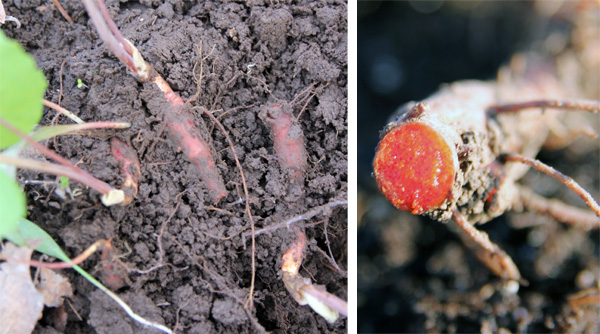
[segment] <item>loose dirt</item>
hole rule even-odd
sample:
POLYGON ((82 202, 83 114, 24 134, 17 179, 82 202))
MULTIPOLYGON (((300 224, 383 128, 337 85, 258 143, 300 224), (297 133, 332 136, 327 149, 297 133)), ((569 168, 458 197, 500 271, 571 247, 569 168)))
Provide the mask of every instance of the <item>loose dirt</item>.
MULTIPOLYGON (((251 281, 251 239, 241 237, 250 230, 249 218, 244 214, 243 194, 240 176, 224 136, 198 109, 195 119, 212 143, 218 166, 226 184, 229 196, 214 206, 196 172, 165 132, 162 120, 164 97, 149 83, 137 82, 99 39, 80 1, 60 1, 75 23, 69 24, 50 1, 4 1, 8 14, 17 17, 23 25, 19 30, 11 22, 2 27, 8 36, 19 41, 36 60, 49 82, 46 98, 70 110, 86 121, 127 121, 133 125, 128 130, 98 132, 49 140, 46 145, 111 185, 120 186, 119 166, 110 155, 109 137, 115 136, 134 147, 141 161, 142 176, 137 197, 129 206, 106 208, 100 204, 98 193, 72 182, 70 187, 80 193, 62 198, 50 187, 26 185, 30 219, 49 232, 70 255, 76 255, 100 238, 110 238, 122 255, 108 268, 95 254, 82 267, 112 286, 141 315, 186 333, 252 333, 266 331, 285 333, 346 333, 347 320, 343 319, 331 325, 307 307, 298 305, 285 289, 280 277, 281 256, 294 237, 292 231, 284 227, 256 237, 256 275, 254 309, 244 308, 251 281)), ((199 93, 190 106, 209 109, 220 119, 232 138, 248 184, 251 209, 258 230, 332 201, 347 198, 347 7, 343 1, 319 1, 298 4, 292 1, 200 2, 142 0, 138 1, 106 1, 110 12, 124 36, 136 45, 145 58, 185 100, 199 93), (257 115, 266 103, 291 101, 312 84, 310 99, 291 105, 304 131, 309 160, 303 198, 290 198, 287 172, 280 170, 268 130, 257 115)), ((317 215, 307 229, 310 244, 301 273, 340 297, 347 298, 346 274, 336 270, 328 263, 324 223, 335 261, 346 271, 347 265, 347 228, 345 208, 336 208, 329 214, 317 215)), ((66 269, 75 291, 69 307, 66 333, 130 333, 147 332, 81 277, 66 269)), ((52 319, 43 318, 35 331, 39 333, 53 333, 52 319)), ((52 176, 23 172, 20 179, 54 180, 52 176)), ((42 125, 57 122, 54 111, 45 110, 42 125)), ((70 123, 63 116, 57 123, 70 123)))

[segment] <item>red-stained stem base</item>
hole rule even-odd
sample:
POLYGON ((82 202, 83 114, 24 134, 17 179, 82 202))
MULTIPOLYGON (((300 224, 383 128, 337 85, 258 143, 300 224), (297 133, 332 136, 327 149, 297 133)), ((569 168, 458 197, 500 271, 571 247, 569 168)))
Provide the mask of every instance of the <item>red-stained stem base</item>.
POLYGON ((123 185, 123 190, 125 193, 125 199, 123 203, 125 205, 131 202, 138 191, 138 184, 141 177, 141 170, 139 161, 135 150, 125 143, 116 138, 112 138, 111 143, 111 153, 120 165, 122 174, 125 178, 123 185))

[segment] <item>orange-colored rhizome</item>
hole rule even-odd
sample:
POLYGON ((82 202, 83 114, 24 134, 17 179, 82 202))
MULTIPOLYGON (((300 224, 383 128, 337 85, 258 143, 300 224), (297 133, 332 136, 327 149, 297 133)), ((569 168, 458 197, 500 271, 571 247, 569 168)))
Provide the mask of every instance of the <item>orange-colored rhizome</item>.
POLYGON ((375 156, 374 165, 375 176, 380 189, 389 201, 400 210, 410 211, 414 214, 420 214, 440 206, 449 195, 452 187, 455 173, 453 159, 453 153, 445 140, 434 130, 428 125, 418 122, 402 123, 388 131, 380 142, 375 156))

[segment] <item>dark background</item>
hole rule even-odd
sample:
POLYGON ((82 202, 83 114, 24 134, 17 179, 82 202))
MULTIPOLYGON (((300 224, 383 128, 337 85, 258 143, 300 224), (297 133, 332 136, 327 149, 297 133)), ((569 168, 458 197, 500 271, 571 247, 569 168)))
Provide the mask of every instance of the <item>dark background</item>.
MULTIPOLYGON (((545 52, 568 45, 570 22, 562 12, 546 14, 531 1, 499 1, 393 2, 370 1, 358 3, 358 264, 358 332, 480 332, 483 321, 493 322, 497 327, 505 327, 514 332, 519 330, 519 311, 532 317, 527 327, 530 332, 553 332, 543 323, 546 315, 553 317, 560 313, 566 294, 578 290, 574 283, 577 274, 585 268, 584 260, 580 258, 555 265, 550 278, 540 275, 539 263, 544 251, 528 242, 539 230, 511 228, 509 222, 539 219, 542 223, 549 220, 535 215, 504 215, 484 225, 478 226, 513 257, 523 276, 531 280, 531 287, 521 287, 520 297, 505 298, 496 294, 484 302, 478 299, 480 289, 489 288, 498 289, 501 282, 470 254, 447 224, 443 224, 395 210, 379 192, 372 174, 372 162, 380 131, 386 125, 388 116, 402 104, 423 99, 435 92, 441 84, 466 79, 493 80, 499 67, 507 63, 513 53, 533 50, 545 52), (466 308, 454 315, 447 305, 466 308), (556 38, 552 44, 547 37, 553 34, 556 38), (532 315, 536 307, 543 313, 532 315)), ((541 153, 540 158, 557 167, 564 163, 563 151, 541 153)), ((556 190, 543 195, 560 197, 563 191, 559 185, 556 190)), ((561 225, 551 221, 545 229, 565 229, 561 225)), ((599 239, 597 233, 582 238, 599 239)), ((529 183, 540 183, 534 178, 529 183)))

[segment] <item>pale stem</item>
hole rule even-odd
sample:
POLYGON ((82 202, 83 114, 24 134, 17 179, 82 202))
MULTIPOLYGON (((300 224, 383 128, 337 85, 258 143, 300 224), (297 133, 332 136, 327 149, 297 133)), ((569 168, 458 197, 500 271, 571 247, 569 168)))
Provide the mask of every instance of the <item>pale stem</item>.
POLYGON ((79 124, 81 124, 85 123, 85 122, 68 110, 64 108, 59 105, 44 99, 43 102, 44 105, 57 111, 63 114, 75 122, 79 124))
POLYGON ((88 186, 98 191, 103 194, 107 195, 113 188, 109 185, 97 179, 90 174, 80 169, 79 170, 75 170, 69 167, 35 160, 13 157, 0 154, 0 163, 14 166, 18 168, 33 170, 40 172, 47 173, 59 176, 64 176, 88 186))
MULTIPOLYGON (((97 30, 100 37, 116 55, 119 60, 135 73, 137 74, 137 72, 132 55, 125 49, 124 43, 120 42, 113 34, 100 10, 93 0, 83 0, 84 5, 93 23, 97 30)), ((110 21, 112 21, 109 16, 110 21)))
POLYGON ((346 317, 348 316, 348 309, 347 302, 340 298, 326 291, 322 291, 318 289, 313 285, 305 285, 300 289, 304 292, 311 295, 326 305, 340 314, 346 317))

